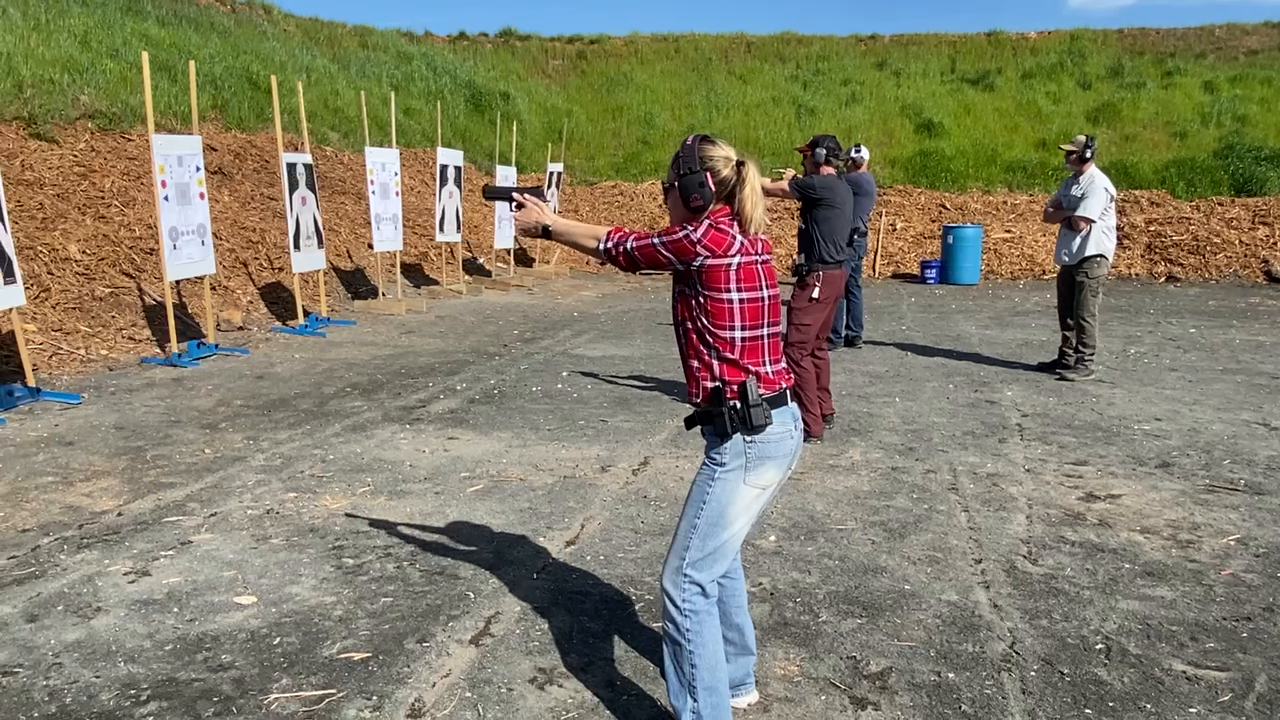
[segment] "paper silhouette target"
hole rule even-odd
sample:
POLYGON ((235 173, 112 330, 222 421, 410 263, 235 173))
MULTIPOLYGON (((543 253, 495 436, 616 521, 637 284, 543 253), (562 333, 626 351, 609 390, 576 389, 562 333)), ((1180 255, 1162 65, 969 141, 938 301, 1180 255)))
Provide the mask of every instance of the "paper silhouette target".
MULTIPOLYGON (((495 218, 494 245, 495 249, 513 249, 516 237, 514 215, 514 210, 511 203, 497 201, 494 205, 495 218)), ((518 176, 516 167, 498 165, 496 169, 496 184, 500 186, 515 187, 518 183, 518 176)))
POLYGON ((545 184, 544 189, 547 199, 547 203, 554 213, 559 214, 560 206, 560 197, 563 185, 564 167, 563 163, 548 163, 547 167, 545 184))
POLYGON ((163 260, 167 279, 172 281, 217 274, 205 164, 201 136, 153 134, 153 173, 159 195, 159 218, 164 244, 163 260))
POLYGON ((436 242, 460 243, 462 239, 463 191, 463 152, 446 148, 437 148, 437 184, 435 216, 436 220, 436 242))
POLYGON ((400 153, 398 149, 366 147, 365 153, 369 203, 372 228, 374 252, 395 252, 403 250, 403 213, 400 153))
POLYGON ((0 310, 6 310, 25 305, 25 296, 21 272, 19 268, 4 191, 3 178, 0 176, 0 310))
POLYGON ((287 190, 286 201, 289 245, 293 274, 324 270, 326 265, 324 245, 324 232, 318 195, 318 188, 313 160, 309 154, 299 153, 283 153, 283 159, 287 190))

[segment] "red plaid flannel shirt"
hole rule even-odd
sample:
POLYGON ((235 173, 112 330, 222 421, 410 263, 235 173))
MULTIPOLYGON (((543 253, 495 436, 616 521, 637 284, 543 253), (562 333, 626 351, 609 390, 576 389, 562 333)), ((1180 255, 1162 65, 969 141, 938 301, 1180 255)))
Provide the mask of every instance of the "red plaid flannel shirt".
POLYGON ((723 383, 729 399, 736 399, 739 384, 749 376, 755 376, 761 395, 770 395, 792 386, 794 379, 783 357, 780 295, 772 259, 772 245, 765 236, 744 236, 730 208, 721 205, 697 223, 671 227, 652 234, 620 228, 609 230, 599 247, 604 259, 625 272, 655 270, 673 272, 673 322, 688 389, 688 402, 697 408, 709 400, 714 385, 723 383))

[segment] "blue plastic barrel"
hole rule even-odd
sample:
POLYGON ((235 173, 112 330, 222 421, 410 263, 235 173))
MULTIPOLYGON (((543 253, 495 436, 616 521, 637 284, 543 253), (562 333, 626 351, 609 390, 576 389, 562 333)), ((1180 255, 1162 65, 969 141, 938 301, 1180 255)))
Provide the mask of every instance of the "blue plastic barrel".
POLYGON ((922 284, 938 284, 941 266, 941 261, 934 259, 922 259, 920 263, 920 276, 922 284))
POLYGON ((940 281, 945 284, 958 285, 976 285, 980 283, 982 272, 982 260, 984 229, 982 225, 974 224, 949 224, 943 226, 940 281))

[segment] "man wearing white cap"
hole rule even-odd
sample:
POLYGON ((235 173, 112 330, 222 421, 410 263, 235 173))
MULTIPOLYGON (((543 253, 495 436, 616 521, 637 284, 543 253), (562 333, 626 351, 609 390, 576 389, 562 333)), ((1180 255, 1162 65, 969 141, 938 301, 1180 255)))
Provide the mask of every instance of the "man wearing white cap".
POLYGON ((1054 261, 1060 268, 1057 281, 1057 305, 1061 334, 1058 357, 1038 366, 1041 370, 1058 372, 1061 379, 1071 381, 1089 380, 1095 378, 1094 361, 1097 344, 1097 327, 1102 286, 1113 262, 1117 243, 1116 190, 1109 178, 1095 165, 1096 142, 1093 136, 1078 135, 1071 142, 1058 147, 1065 152, 1065 165, 1071 172, 1044 210, 1043 222, 1059 225, 1054 261))
POLYGON ((858 143, 851 148, 848 156, 844 178, 854 194, 853 217, 853 228, 849 239, 850 252, 845 264, 847 275, 843 301, 838 302, 828 340, 829 349, 834 350, 843 347, 857 348, 863 345, 864 320, 862 290, 863 262, 867 253, 870 221, 877 197, 877 184, 869 171, 870 151, 865 145, 858 143))

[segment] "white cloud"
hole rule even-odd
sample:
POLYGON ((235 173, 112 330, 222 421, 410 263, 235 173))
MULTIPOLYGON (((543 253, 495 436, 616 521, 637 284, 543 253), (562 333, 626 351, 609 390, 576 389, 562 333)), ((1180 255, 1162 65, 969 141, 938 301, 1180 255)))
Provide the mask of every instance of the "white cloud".
POLYGON ((1074 9, 1089 10, 1098 10, 1115 9, 1139 5, 1200 5, 1213 4, 1222 5, 1226 4, 1249 5, 1280 5, 1280 0, 1067 0, 1067 6, 1074 9))

